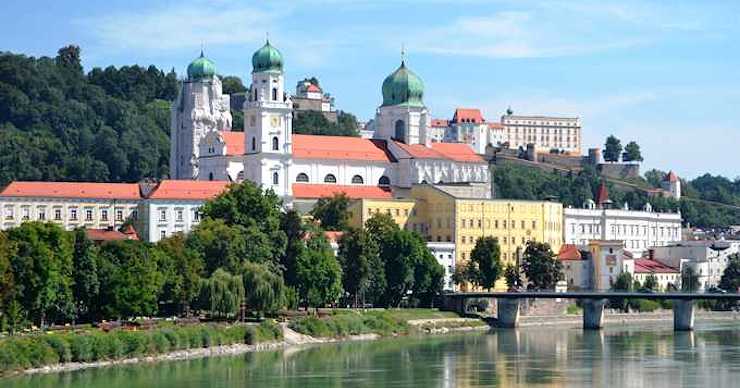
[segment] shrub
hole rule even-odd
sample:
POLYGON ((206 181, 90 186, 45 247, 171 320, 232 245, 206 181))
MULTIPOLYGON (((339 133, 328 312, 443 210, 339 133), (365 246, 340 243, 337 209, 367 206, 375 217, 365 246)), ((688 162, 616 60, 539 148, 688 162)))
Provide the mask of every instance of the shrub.
POLYGON ((93 360, 92 341, 90 336, 82 334, 82 335, 75 334, 71 335, 70 344, 72 355, 72 360, 76 362, 87 362, 93 360))
POLYGON ((124 345, 118 337, 109 333, 97 332, 98 333, 88 334, 92 342, 91 346, 92 356, 92 360, 112 360, 120 358, 124 355, 124 345))
POLYGON ((69 342, 67 338, 57 335, 49 335, 43 337, 50 347, 56 352, 58 360, 62 363, 69 362, 72 360, 72 356, 71 347, 69 342))
POLYGON ((131 331, 119 331, 114 334, 122 343, 123 347, 123 355, 127 357, 140 357, 146 353, 147 349, 146 337, 139 332, 131 331))

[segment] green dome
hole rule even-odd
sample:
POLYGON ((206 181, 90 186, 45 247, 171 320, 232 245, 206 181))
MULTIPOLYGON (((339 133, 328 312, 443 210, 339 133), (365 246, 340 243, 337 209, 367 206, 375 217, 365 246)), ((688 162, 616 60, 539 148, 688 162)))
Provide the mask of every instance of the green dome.
POLYGON ((190 80, 194 80, 206 78, 211 78, 216 75, 216 70, 215 65, 212 61, 207 58, 205 58, 202 50, 200 56, 190 63, 187 69, 187 75, 190 80))
POLYGON ((423 107, 424 105, 422 100, 424 88, 423 81, 414 73, 405 66, 405 62, 402 61, 400 67, 386 78, 382 84, 383 106, 388 106, 405 104, 409 106, 423 107))
POLYGON ((252 60, 253 72, 271 71, 273 70, 282 71, 283 67, 283 61, 281 53, 274 47, 270 45, 269 40, 263 46, 253 54, 252 60))

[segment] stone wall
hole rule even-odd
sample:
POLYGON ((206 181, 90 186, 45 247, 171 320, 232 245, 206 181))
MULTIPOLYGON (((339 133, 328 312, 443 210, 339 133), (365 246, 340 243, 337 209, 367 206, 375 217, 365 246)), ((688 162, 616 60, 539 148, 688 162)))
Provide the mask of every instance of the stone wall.
POLYGON ((611 163, 601 163, 596 167, 599 173, 607 178, 617 179, 638 178, 640 177, 640 173, 639 164, 611 163))

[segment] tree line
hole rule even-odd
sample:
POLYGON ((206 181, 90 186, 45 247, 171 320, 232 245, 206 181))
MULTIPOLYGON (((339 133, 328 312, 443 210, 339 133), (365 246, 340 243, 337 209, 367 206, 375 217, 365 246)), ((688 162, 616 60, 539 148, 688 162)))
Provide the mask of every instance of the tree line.
MULTIPOLYGON (((361 229, 345 229, 339 244, 339 256, 335 256, 322 228, 320 210, 315 219, 303 218, 294 211, 282 212, 280 199, 271 190, 265 191, 249 182, 229 186, 228 190, 204 205, 202 222, 187 234, 176 234, 154 244, 136 240, 93 243, 82 229, 67 232, 54 223, 29 222, 0 233, 0 328, 11 331, 31 325, 42 327, 54 324, 122 319, 144 316, 203 315, 216 319, 236 319, 246 314, 254 316, 273 315, 285 308, 370 304, 376 306, 429 305, 441 291, 444 272, 417 234, 400 229, 388 215, 376 215, 361 229)), ((339 197, 325 201, 344 202, 347 198, 339 197)))

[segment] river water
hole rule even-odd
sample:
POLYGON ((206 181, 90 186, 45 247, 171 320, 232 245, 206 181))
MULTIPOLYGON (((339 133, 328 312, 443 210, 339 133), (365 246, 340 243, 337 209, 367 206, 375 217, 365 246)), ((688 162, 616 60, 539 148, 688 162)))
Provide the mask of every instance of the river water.
POLYGON ((662 324, 650 324, 610 327, 600 331, 584 331, 578 328, 540 327, 445 336, 432 336, 309 346, 277 351, 252 353, 239 356, 111 367, 55 374, 27 376, 0 381, 1 387, 96 387, 119 388, 158 387, 301 387, 484 387, 492 386, 515 387, 561 386, 566 387, 606 386, 615 387, 740 387, 740 322, 698 324, 694 332, 674 333, 667 322, 662 324))

